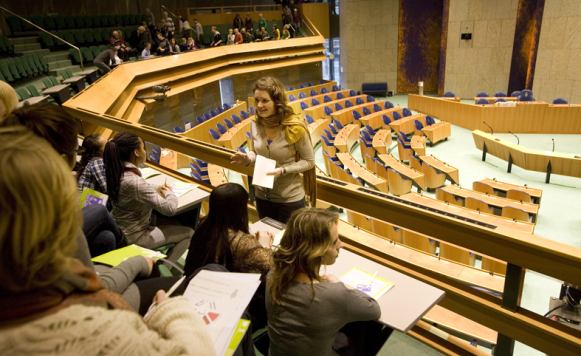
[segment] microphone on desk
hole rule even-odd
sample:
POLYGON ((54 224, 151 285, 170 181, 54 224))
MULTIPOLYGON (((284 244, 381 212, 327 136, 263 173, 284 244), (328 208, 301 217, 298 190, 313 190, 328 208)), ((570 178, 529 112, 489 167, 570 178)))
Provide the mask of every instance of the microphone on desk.
POLYGON ((509 130, 508 132, 514 136, 517 140, 517 145, 521 144, 520 143, 519 137, 515 134, 509 130))
POLYGON ((492 135, 494 134, 493 129, 486 121, 483 121, 483 125, 484 123, 490 130, 491 135, 492 135))
POLYGON ((555 140, 556 139, 552 138, 552 152, 555 152, 555 140))
POLYGON ((141 100, 152 99, 158 102, 163 101, 167 99, 167 96, 164 94, 157 94, 159 95, 147 96, 137 96, 136 99, 141 100))

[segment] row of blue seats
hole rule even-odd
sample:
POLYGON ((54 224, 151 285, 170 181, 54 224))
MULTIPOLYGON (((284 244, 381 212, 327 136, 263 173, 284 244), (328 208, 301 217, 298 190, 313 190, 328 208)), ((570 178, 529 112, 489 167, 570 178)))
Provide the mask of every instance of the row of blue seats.
POLYGON ((231 108, 232 107, 229 103, 224 103, 223 105, 209 111, 201 115, 196 118, 196 122, 195 124, 189 121, 185 122, 184 128, 179 126, 174 128, 174 132, 178 133, 182 133, 198 124, 200 124, 214 117, 231 108))
MULTIPOLYGON (((309 96, 315 96, 321 94, 325 94, 329 92, 326 88, 321 88, 321 92, 317 92, 315 89, 311 89, 310 94, 309 96)), ((298 95, 300 100, 308 97, 304 92, 300 92, 298 95)), ((298 99, 292 94, 291 93, 288 97, 289 101, 294 101, 298 99)), ((334 85, 331 91, 339 91, 340 89, 341 88, 336 85, 334 85)), ((350 96, 353 96, 357 93, 353 90, 350 91, 350 96)))
MULTIPOLYGON (((374 112, 378 112, 384 110, 390 109, 394 107, 392 103, 388 101, 384 101, 383 109, 379 104, 374 104, 373 107, 374 112)), ((367 107, 363 107, 362 109, 363 115, 362 115, 357 111, 353 111, 352 113, 355 120, 360 120, 362 116, 366 116, 372 114, 371 110, 367 107)), ((411 116, 411 111, 410 114, 411 116)), ((405 115, 408 116, 410 115, 405 115)))
POLYGON ((192 158, 192 162, 190 164, 191 171, 190 174, 193 178, 199 181, 201 181, 209 184, 210 182, 208 171, 208 163, 205 161, 196 158, 192 158))
MULTIPOLYGON (((524 89, 520 91, 513 91, 510 95, 510 97, 516 97, 518 101, 535 101, 533 93, 530 89, 524 89)), ((505 99, 502 98, 508 95, 504 92, 496 92, 493 97, 499 98, 494 101, 497 102, 505 102, 505 99)), ((553 100, 553 104, 568 104, 568 101, 562 98, 557 98, 553 100)), ((476 94, 476 98, 484 98, 489 97, 488 92, 480 92, 476 94)), ((485 99, 478 99, 475 104, 481 105, 485 105, 490 103, 485 99)), ((455 97, 454 93, 450 91, 444 92, 444 97, 455 97)))
POLYGON ((214 139, 218 140, 222 134, 226 133, 228 129, 232 128, 237 124, 249 118, 254 112, 254 107, 250 107, 249 112, 243 110, 240 112, 241 116, 234 114, 231 116, 231 120, 226 118, 225 117, 224 122, 225 126, 220 123, 217 123, 216 130, 212 129, 209 129, 210 134, 214 139))

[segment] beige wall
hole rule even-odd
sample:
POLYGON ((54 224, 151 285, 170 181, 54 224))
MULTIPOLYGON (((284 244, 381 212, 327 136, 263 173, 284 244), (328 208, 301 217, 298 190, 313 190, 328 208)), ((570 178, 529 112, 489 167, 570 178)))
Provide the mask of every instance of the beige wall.
POLYGON ((372 0, 349 0, 340 2, 340 30, 342 77, 342 87, 359 90, 363 82, 388 82, 389 90, 396 91, 398 24, 399 0, 376 1, 372 0))
POLYGON ((551 0, 545 2, 540 37, 539 46, 533 84, 533 92, 536 99, 551 102, 554 98, 563 97, 571 103, 581 103, 581 0, 551 0))
POLYGON ((518 0, 450 0, 448 34, 446 56, 445 90, 454 92, 458 96, 465 98, 473 98, 477 92, 485 91, 492 95, 498 91, 507 92, 513 45, 518 0), (472 32, 472 40, 468 41, 459 40, 462 32, 472 32))

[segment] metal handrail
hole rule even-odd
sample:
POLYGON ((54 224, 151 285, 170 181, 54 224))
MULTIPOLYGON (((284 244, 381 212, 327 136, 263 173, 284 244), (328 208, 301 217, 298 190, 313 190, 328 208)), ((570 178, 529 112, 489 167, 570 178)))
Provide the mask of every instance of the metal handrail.
POLYGON ((48 31, 28 20, 21 16, 2 6, 0 6, 0 10, 2 10, 10 14, 31 25, 41 31, 53 37, 69 46, 73 48, 78 52, 80 60, 80 64, 81 70, 84 70, 84 66, 82 52, 81 54, 80 48, 72 44, 60 37, 48 31))

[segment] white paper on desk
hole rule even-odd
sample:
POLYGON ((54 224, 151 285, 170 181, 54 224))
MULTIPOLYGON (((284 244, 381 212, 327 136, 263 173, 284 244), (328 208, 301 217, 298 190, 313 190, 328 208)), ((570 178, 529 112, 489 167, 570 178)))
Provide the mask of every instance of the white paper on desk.
POLYGON ((142 177, 143 178, 147 180, 148 179, 155 176, 160 175, 161 175, 161 172, 149 167, 144 167, 140 169, 142 177))
POLYGON ((256 158, 254 171, 253 176, 253 185, 255 185, 270 189, 273 188, 274 180, 274 176, 266 174, 269 172, 273 172, 276 168, 276 161, 257 154, 256 158))
POLYGON ((201 317, 214 343, 215 350, 217 355, 224 355, 239 321, 260 283, 260 274, 219 272, 202 270, 191 280, 184 294, 201 317))
POLYGON ((260 231, 270 232, 274 235, 273 246, 278 247, 285 230, 284 227, 285 225, 282 223, 267 217, 260 220, 250 225, 249 226, 249 231, 251 234, 255 234, 260 231))
POLYGON ((193 183, 180 181, 176 181, 171 188, 171 190, 175 193, 177 197, 180 197, 184 195, 190 191, 196 188, 198 185, 193 183))

